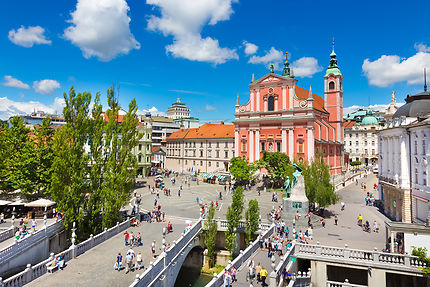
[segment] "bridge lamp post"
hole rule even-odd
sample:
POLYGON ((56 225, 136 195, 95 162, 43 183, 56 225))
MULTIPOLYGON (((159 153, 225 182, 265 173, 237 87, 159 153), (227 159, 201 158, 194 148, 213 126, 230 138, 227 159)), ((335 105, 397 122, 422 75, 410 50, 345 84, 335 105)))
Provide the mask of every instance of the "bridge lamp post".
POLYGON ((163 252, 164 252, 166 245, 166 239, 165 241, 166 235, 166 227, 163 227, 162 233, 163 237, 162 242, 162 246, 163 252))
POLYGON ((47 224, 47 208, 45 205, 44 214, 44 227, 46 230, 47 224))
POLYGON ((12 222, 12 227, 14 227, 15 216, 16 212, 15 211, 15 207, 13 207, 12 213, 11 224, 12 222))

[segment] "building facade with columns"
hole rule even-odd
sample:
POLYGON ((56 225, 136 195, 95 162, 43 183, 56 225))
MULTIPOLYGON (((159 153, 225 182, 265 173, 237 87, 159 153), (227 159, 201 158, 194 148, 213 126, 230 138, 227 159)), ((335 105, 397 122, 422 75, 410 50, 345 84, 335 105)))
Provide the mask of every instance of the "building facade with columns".
POLYGON ((337 64, 336 54, 333 49, 329 66, 324 77, 324 99, 318 95, 312 93, 312 89, 307 90, 298 86, 292 70, 289 66, 288 58, 285 62, 282 75, 275 74, 271 64, 271 72, 258 80, 254 81, 254 76, 250 85, 250 98, 247 104, 240 105, 238 97, 235 109, 235 153, 239 156, 246 156, 251 163, 261 158, 263 149, 272 152, 279 151, 287 154, 291 160, 300 161, 310 161, 318 151, 323 155, 324 160, 330 167, 330 174, 341 174, 343 167, 343 91, 342 83, 343 77, 337 64))
POLYGON ((397 110, 392 117, 387 119, 386 128, 380 131, 378 136, 379 140, 379 174, 380 196, 384 203, 384 212, 395 221, 423 223, 430 218, 430 186, 429 181, 430 141, 430 94, 425 87, 425 91, 413 96, 408 95, 405 101, 407 102, 397 110))

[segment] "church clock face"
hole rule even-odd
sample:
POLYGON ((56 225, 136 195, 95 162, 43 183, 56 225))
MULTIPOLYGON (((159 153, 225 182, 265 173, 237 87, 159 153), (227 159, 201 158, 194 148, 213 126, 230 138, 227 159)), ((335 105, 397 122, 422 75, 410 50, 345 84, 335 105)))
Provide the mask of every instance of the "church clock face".
POLYGON ((307 102, 305 101, 300 101, 300 106, 301 108, 305 108, 307 106, 307 102))

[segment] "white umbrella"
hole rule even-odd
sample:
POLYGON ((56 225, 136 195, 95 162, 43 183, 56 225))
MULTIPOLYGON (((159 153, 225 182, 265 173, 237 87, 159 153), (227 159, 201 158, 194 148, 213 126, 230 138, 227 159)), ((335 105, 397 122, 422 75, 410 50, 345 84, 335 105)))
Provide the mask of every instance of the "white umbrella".
POLYGON ((11 203, 11 201, 1 200, 0 201, 0 206, 7 205, 11 203))
POLYGON ((55 202, 47 199, 38 199, 38 200, 28 203, 25 204, 26 207, 47 207, 52 206, 56 204, 55 202))

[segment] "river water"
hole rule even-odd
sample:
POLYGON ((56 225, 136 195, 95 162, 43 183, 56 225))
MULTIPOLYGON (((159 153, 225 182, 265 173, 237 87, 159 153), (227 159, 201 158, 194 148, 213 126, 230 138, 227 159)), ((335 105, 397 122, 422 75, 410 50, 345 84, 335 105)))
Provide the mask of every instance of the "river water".
POLYGON ((213 277, 213 276, 207 274, 203 274, 198 270, 187 268, 182 267, 180 272, 176 280, 174 287, 202 287, 209 283, 213 277))

